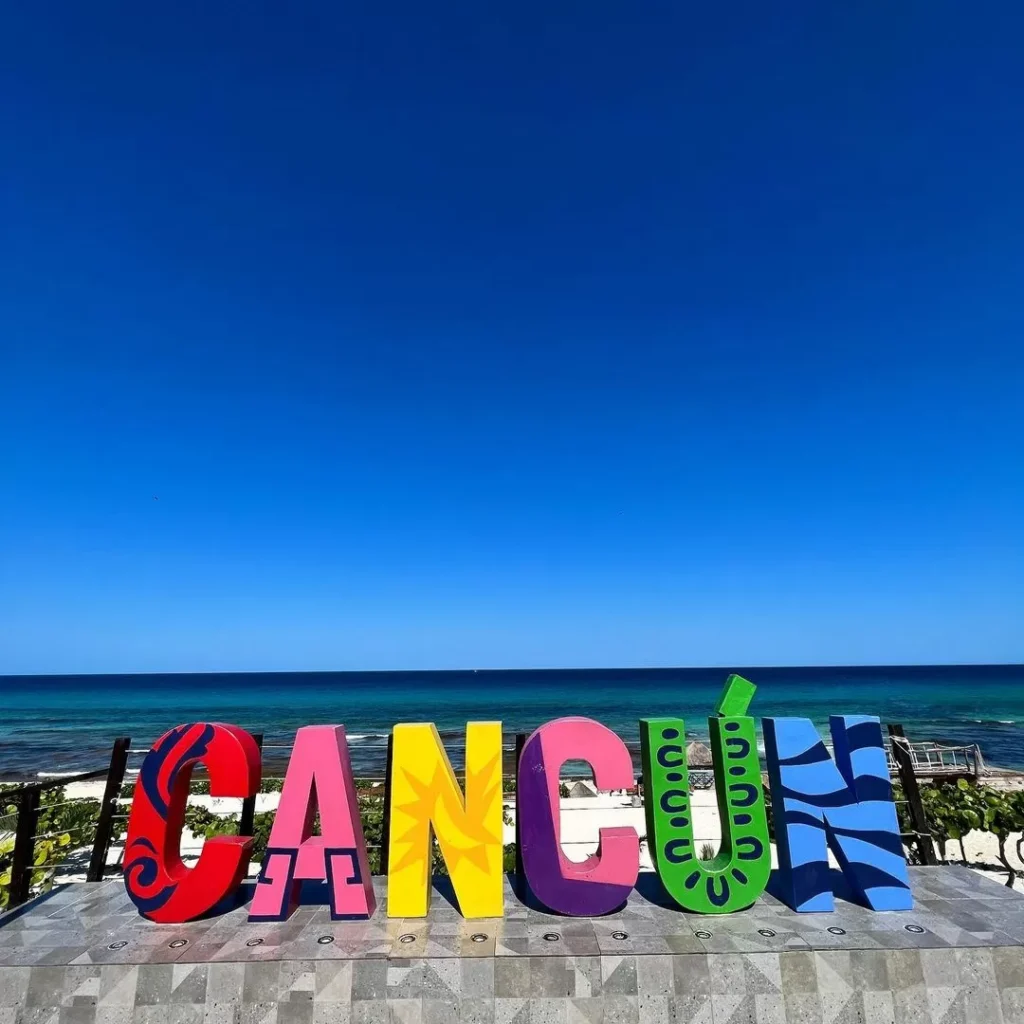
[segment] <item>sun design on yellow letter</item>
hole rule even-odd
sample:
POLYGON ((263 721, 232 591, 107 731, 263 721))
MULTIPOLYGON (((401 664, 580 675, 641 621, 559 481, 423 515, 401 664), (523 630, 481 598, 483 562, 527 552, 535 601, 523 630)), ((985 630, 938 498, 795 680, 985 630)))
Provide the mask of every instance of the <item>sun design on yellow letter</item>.
POLYGON ((418 917, 427 915, 431 873, 431 825, 435 834, 464 917, 502 916, 502 882, 501 723, 468 723, 466 735, 466 789, 463 795, 434 724, 398 724, 394 730, 389 861, 388 916, 418 917))

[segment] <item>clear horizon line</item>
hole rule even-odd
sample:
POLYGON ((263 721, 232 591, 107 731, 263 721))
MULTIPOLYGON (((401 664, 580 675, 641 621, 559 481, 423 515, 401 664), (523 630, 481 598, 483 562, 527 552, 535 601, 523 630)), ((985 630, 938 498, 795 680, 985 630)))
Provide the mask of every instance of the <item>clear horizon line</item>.
POLYGON ((676 671, 699 672, 742 672, 815 669, 836 670, 848 669, 953 668, 1016 668, 1024 670, 1024 662, 905 662, 820 663, 803 663, 783 665, 727 665, 541 666, 513 668, 491 667, 358 669, 248 669, 172 671, 50 672, 40 671, 0 673, 0 682, 7 679, 54 677, 74 679, 102 677, 236 675, 332 675, 358 674, 364 675, 465 673, 509 674, 537 672, 667 672, 676 671))

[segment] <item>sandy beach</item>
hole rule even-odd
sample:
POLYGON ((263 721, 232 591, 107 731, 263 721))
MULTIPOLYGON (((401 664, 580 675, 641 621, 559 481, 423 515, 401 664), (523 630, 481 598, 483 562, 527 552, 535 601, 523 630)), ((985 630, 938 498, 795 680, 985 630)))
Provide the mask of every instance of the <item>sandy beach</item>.
MULTIPOLYGON (((562 846, 569 859, 580 861, 597 850, 600 828, 631 825, 641 837, 647 834, 643 806, 633 797, 626 795, 597 794, 592 796, 563 797, 561 801, 561 824, 562 846)), ((692 792, 691 798, 696 846, 707 843, 716 848, 721 839, 721 823, 714 788, 692 792)), ((998 860, 997 838, 989 833, 974 830, 964 840, 968 867, 1004 883, 1007 873, 998 860)), ((190 804, 206 808, 218 815, 240 814, 242 800, 191 795, 190 804)), ((67 798, 102 798, 104 782, 99 780, 72 784, 67 787, 67 798)), ((186 863, 199 855, 203 841, 185 829, 180 850, 186 863)), ((57 876, 60 881, 83 880, 85 868, 76 856, 65 863, 57 876)), ((256 804, 256 813, 275 810, 280 800, 280 792, 259 794, 256 804)), ((515 837, 515 800, 506 799, 505 806, 513 823, 504 827, 503 843, 512 843, 515 837)), ((1009 862, 1020 872, 1024 872, 1024 865, 1016 854, 1016 839, 1014 835, 1006 845, 1009 862)), ((648 847, 644 842, 641 851, 641 870, 653 870, 648 847)), ((113 845, 108 858, 109 865, 118 865, 124 849, 119 845, 113 845)), ((959 843, 949 842, 946 851, 949 861, 959 863, 959 843)), ((1024 878, 1018 876, 1013 886, 1024 893, 1024 878)), ((777 853, 773 843, 772 850, 773 866, 777 866, 777 853)), ((1021 780, 1015 776, 1015 781, 1003 780, 1008 785, 1020 785, 1021 780)), ((250 866, 250 875, 258 874, 258 864, 250 866)), ((830 861, 837 866, 830 852, 830 861)))

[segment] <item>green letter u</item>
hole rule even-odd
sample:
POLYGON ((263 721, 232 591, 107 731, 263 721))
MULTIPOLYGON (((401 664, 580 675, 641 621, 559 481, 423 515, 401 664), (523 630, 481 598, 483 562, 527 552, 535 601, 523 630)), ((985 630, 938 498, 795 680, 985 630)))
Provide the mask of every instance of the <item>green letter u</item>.
POLYGON ((722 832, 721 850, 713 860, 703 863, 695 854, 684 721, 672 718, 646 719, 640 721, 646 823, 651 856, 664 888, 681 907, 692 912, 715 914, 730 913, 749 907, 764 890, 771 871, 771 854, 754 719, 744 714, 755 690, 752 683, 731 674, 718 705, 718 717, 708 719, 722 832))

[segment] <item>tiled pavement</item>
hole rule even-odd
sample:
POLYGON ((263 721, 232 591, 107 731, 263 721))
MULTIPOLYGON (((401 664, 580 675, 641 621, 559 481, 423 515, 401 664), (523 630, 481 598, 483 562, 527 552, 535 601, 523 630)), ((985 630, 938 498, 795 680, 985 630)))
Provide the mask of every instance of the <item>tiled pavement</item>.
POLYGON ((118 878, 99 885, 70 885, 0 920, 0 1024, 12 1021, 94 1024, 110 1021, 273 1023, 336 1021, 346 1024, 431 1024, 461 1020, 493 1024, 820 1024, 1024 1024, 1024 897, 962 868, 911 868, 916 904, 913 912, 878 914, 838 900, 833 914, 796 915, 767 894, 745 913, 719 917, 689 915, 667 908, 651 877, 644 879, 622 912, 599 919, 566 919, 523 905, 508 888, 503 920, 467 921, 436 891, 428 920, 387 920, 384 911, 384 879, 379 880, 378 911, 369 922, 331 922, 325 906, 305 904, 284 924, 247 924, 245 906, 184 926, 157 926, 139 919, 118 878))

